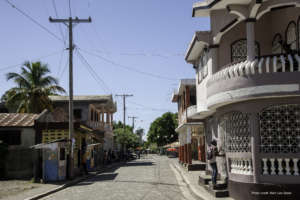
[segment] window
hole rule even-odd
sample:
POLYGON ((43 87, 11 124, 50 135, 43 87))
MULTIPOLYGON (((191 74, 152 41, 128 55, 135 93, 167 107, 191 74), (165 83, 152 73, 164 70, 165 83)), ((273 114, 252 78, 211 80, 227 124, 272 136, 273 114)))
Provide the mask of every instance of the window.
POLYGON ((1 131, 0 132, 0 140, 4 143, 10 145, 20 145, 21 143, 21 131, 19 130, 3 130, 1 131))
POLYGON ((60 161, 66 160, 65 159, 65 148, 60 148, 60 161))
POLYGON ((80 109, 74 109, 74 117, 75 119, 79 119, 80 121, 82 114, 82 110, 80 109))
POLYGON ((91 121, 95 120, 94 119, 94 112, 92 108, 91 110, 91 121))
POLYGON ((197 70, 198 82, 199 85, 202 81, 208 74, 207 61, 208 63, 208 54, 207 49, 204 49, 199 58, 199 62, 197 70))
POLYGON ((291 21, 287 27, 285 34, 286 40, 286 44, 288 45, 287 49, 288 48, 291 50, 297 50, 297 43, 296 24, 293 20, 292 23, 291 21))
MULTIPOLYGON (((231 44, 231 62, 239 62, 243 61, 247 59, 247 40, 245 39, 241 39, 236 41, 231 44)), ((260 43, 256 42, 255 47, 255 52, 256 56, 258 56, 260 55, 260 51, 259 44, 260 43)))
POLYGON ((272 54, 279 54, 283 53, 282 44, 282 38, 281 34, 277 33, 274 37, 273 39, 272 46, 272 54))

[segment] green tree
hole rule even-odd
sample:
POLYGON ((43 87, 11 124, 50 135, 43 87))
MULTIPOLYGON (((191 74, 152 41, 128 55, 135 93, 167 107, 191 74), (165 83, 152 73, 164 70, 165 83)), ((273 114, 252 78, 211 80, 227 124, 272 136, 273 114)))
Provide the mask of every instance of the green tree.
POLYGON ((175 132, 175 128, 176 129, 178 125, 177 119, 177 115, 176 113, 166 112, 168 113, 164 113, 161 117, 159 117, 152 122, 149 129, 147 136, 147 140, 151 143, 155 143, 159 146, 161 146, 174 142, 178 140, 178 133, 175 132))
POLYGON ((130 128, 126 128, 124 133, 124 129, 122 128, 118 128, 114 130, 115 137, 117 142, 118 143, 122 145, 122 147, 131 148, 136 148, 138 145, 138 136, 132 132, 130 128))
POLYGON ((13 112, 28 113, 39 113, 45 109, 52 109, 52 105, 51 101, 48 96, 51 95, 57 95, 60 93, 65 93, 64 89, 58 85, 58 80, 53 77, 48 75, 50 71, 47 65, 40 62, 36 62, 32 63, 26 61, 21 68, 21 74, 12 72, 6 74, 7 81, 12 80, 16 83, 16 87, 14 87, 5 92, 5 94, 1 97, 1 101, 5 102, 6 106, 13 112))

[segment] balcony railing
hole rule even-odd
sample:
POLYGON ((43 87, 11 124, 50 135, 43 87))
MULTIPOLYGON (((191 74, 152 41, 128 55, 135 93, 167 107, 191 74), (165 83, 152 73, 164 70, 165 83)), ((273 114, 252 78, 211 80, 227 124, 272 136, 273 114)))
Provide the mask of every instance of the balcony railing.
POLYGON ((189 106, 187 109, 187 117, 190 118, 197 113, 197 106, 195 105, 191 105, 193 106, 189 106))
POLYGON ((221 80, 231 79, 237 77, 242 76, 246 76, 258 74, 278 73, 285 72, 296 72, 294 71, 300 72, 300 58, 298 54, 278 54, 276 55, 262 56, 257 58, 253 61, 245 61, 233 64, 223 69, 216 73, 209 79, 207 84, 208 86, 212 84, 221 80))

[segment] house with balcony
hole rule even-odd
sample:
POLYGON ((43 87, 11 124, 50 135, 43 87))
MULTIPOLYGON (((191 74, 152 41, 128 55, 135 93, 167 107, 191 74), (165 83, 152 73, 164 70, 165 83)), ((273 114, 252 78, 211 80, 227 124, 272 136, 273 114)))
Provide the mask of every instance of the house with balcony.
MULTIPOLYGON (((113 115, 116 111, 116 104, 113 100, 112 95, 95 95, 93 96, 74 96, 73 98, 74 120, 81 123, 94 130, 96 130, 100 133, 101 131, 104 136, 104 144, 103 149, 107 151, 112 150, 114 146, 113 143, 113 137, 114 137, 112 125, 113 121, 113 115)), ((63 109, 68 114, 68 106, 69 96, 50 96, 50 98, 53 103, 53 108, 59 108, 63 109)))
POLYGON ((172 103, 177 103, 178 107, 178 126, 175 131, 180 135, 178 136, 180 145, 179 150, 179 159, 180 163, 186 166, 188 170, 204 169, 202 168, 206 166, 199 162, 200 161, 205 162, 205 144, 203 124, 197 117, 196 94, 196 88, 195 79, 181 79, 178 90, 173 94, 172 99, 172 103))
POLYGON ((213 138, 217 140, 219 150, 225 153, 225 157, 221 157, 217 159, 220 177, 224 178, 228 177, 228 188, 230 196, 237 199, 300 199, 300 193, 298 189, 300 185, 299 167, 300 163, 300 94, 299 82, 300 60, 299 54, 300 44, 300 0, 204 0, 193 5, 192 17, 210 17, 210 31, 196 31, 186 53, 186 61, 191 64, 196 71, 196 82, 197 106, 195 118, 202 120, 204 124, 205 138, 208 145, 213 138))

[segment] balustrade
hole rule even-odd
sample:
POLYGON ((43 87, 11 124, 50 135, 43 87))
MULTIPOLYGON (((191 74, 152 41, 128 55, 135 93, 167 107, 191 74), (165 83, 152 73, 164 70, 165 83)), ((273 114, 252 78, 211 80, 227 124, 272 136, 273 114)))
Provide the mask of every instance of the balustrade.
POLYGON ((249 158, 230 158, 230 172, 235 174, 252 175, 253 175, 253 173, 252 160, 249 158))
POLYGON ((299 176, 299 169, 300 159, 298 158, 262 158, 261 162, 262 166, 262 175, 276 175, 280 176, 284 175, 289 176, 299 176))
POLYGON ((300 72, 300 56, 297 54, 293 55, 289 54, 288 55, 284 54, 274 55, 258 57, 253 61, 246 61, 235 63, 216 73, 208 80, 208 85, 209 85, 220 80, 230 79, 236 77, 247 75, 251 75, 267 73, 290 72, 296 71, 300 72))

